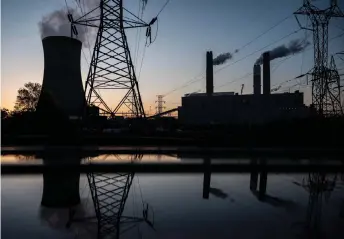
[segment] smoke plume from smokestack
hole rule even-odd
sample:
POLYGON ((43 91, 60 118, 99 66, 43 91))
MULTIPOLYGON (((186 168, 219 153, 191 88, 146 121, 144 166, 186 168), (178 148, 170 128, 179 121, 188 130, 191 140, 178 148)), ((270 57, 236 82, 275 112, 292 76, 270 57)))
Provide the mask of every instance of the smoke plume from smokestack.
MULTIPOLYGON (((309 42, 305 42, 304 40, 297 39, 291 41, 288 46, 284 45, 279 46, 275 48, 270 51, 270 61, 271 61, 277 58, 285 57, 289 55, 294 54, 301 52, 310 44, 309 42)), ((257 64, 261 65, 263 62, 263 53, 257 60, 255 64, 257 64)))
POLYGON ((224 53, 219 55, 215 58, 213 60, 213 65, 219 65, 224 64, 227 60, 232 59, 233 55, 232 54, 228 52, 229 53, 224 53))

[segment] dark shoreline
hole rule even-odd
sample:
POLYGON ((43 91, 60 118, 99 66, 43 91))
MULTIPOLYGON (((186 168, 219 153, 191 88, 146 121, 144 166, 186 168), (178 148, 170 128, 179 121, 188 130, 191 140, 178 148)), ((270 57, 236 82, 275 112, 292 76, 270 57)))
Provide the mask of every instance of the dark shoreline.
POLYGON ((342 159, 344 155, 344 149, 336 148, 327 148, 323 149, 319 148, 267 148, 263 147, 259 148, 237 147, 209 147, 187 146, 133 146, 105 146, 85 145, 81 146, 59 145, 33 145, 29 146, 9 145, 1 147, 1 155, 44 155, 62 151, 70 152, 78 152, 79 155, 83 157, 97 156, 103 154, 119 154, 156 155, 172 155, 181 158, 209 158, 213 159, 217 158, 236 159, 254 158, 293 159, 318 159, 322 160, 335 159, 342 159))

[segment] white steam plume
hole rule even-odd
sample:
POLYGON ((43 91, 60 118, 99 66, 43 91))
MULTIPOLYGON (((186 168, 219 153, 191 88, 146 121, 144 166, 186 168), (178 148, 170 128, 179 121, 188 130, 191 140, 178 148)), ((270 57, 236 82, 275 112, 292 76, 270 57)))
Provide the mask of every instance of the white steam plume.
MULTIPOLYGON (((64 9, 60 9, 53 12, 43 17, 41 21, 39 23, 39 27, 42 39, 48 36, 65 36, 70 37, 71 35, 71 24, 68 19, 67 15, 68 11, 64 9)), ((86 31, 85 27, 76 25, 77 31, 78 31, 78 35, 77 37, 81 42, 85 43, 87 35, 86 36, 86 31)), ((73 15, 74 19, 78 18, 81 16, 73 9, 69 9, 69 13, 73 15)))

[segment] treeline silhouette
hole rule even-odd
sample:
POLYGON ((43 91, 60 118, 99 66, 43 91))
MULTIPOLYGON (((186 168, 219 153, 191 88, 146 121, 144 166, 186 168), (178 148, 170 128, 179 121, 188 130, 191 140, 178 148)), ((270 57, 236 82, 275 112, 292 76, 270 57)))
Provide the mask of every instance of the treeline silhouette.
POLYGON ((124 144, 135 145, 166 145, 170 144, 184 146, 188 145, 244 147, 267 147, 322 148, 342 148, 342 138, 344 134, 344 117, 338 117, 323 118, 317 117, 285 121, 277 121, 262 125, 250 125, 244 124, 226 125, 189 126, 180 124, 176 119, 162 117, 154 120, 140 119, 124 119, 117 121, 104 118, 101 120, 71 121, 63 114, 51 108, 51 111, 42 113, 34 112, 18 112, 2 119, 2 144, 38 144, 49 139, 50 143, 80 144, 120 145, 124 144), (105 128, 120 129, 120 131, 104 132, 105 128), (45 136, 44 140, 37 136, 45 136), (156 130, 162 128, 165 130, 156 130))

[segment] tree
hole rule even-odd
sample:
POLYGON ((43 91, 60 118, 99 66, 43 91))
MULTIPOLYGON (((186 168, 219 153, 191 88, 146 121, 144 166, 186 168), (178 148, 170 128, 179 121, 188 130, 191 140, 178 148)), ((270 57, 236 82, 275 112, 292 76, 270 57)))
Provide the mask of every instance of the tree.
POLYGON ((42 86, 40 85, 42 84, 29 82, 24 84, 24 87, 19 89, 14 108, 15 111, 35 111, 41 91, 42 86))
POLYGON ((10 112, 9 110, 5 108, 1 108, 1 119, 6 119, 8 116, 9 118, 10 112))

